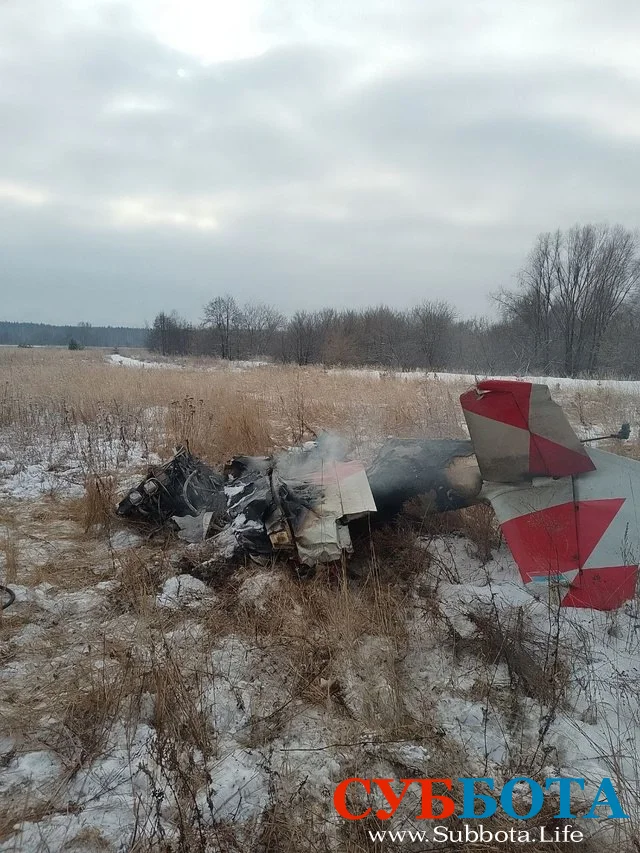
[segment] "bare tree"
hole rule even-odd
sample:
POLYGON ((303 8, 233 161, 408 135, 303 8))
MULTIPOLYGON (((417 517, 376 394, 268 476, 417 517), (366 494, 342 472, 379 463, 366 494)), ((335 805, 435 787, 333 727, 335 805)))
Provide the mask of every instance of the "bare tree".
POLYGON ((318 359, 318 341, 317 329, 313 315, 305 311, 297 311, 289 321, 287 335, 290 343, 289 347, 295 360, 298 365, 307 365, 318 359))
POLYGON ((507 318, 520 321, 530 337, 533 360, 545 373, 550 372, 556 351, 561 368, 566 375, 575 375, 584 371, 594 374, 598 367, 602 342, 611 322, 622 306, 636 293, 640 280, 640 266, 637 235, 621 227, 587 225, 574 227, 569 231, 540 235, 519 278, 519 289, 516 293, 502 292, 496 298, 503 308, 507 318), (560 346, 553 346, 556 338, 560 346))
POLYGON ((638 236, 624 229, 620 225, 611 230, 607 230, 602 240, 596 266, 594 271, 588 324, 586 330, 586 369, 591 374, 595 373, 599 366, 600 353, 603 339, 611 323, 623 305, 628 305, 637 294, 640 281, 640 260, 638 256, 638 236))
POLYGON ((264 355, 266 354, 276 332, 285 326, 285 318, 273 307, 263 303, 246 303, 242 311, 242 320, 246 351, 249 356, 264 355))
POLYGON ((412 338, 409 318, 405 313, 394 310, 386 306, 365 309, 362 314, 362 336, 364 344, 364 357, 365 363, 382 365, 401 368, 411 366, 411 350, 412 338))
POLYGON ((152 327, 147 334, 147 348, 152 351, 158 352, 164 355, 185 355, 191 352, 193 340, 193 327, 174 310, 169 314, 161 311, 155 318, 152 327))
POLYGON ((334 321, 327 329, 323 347, 323 361, 328 364, 334 364, 345 365, 362 363, 362 356, 365 346, 362 333, 361 313, 353 310, 348 310, 336 315, 334 321))
POLYGON ((539 235, 524 268, 520 271, 518 279, 519 291, 514 293, 504 290, 494 297, 503 309, 506 319, 515 321, 520 340, 525 343, 523 350, 528 352, 528 360, 544 373, 548 373, 552 370, 553 308, 553 299, 557 284, 555 274, 562 241, 562 233, 557 231, 539 235))
POLYGON ((204 307, 204 318, 203 325, 211 329, 214 333, 219 354, 222 359, 231 359, 232 353, 233 332, 238 329, 240 322, 240 312, 233 296, 226 294, 213 299, 204 307))
POLYGON ((413 309, 412 318, 415 323, 418 349, 425 367, 431 370, 437 370, 447 365, 451 344, 452 328, 456 315, 455 309, 445 301, 424 301, 413 309))

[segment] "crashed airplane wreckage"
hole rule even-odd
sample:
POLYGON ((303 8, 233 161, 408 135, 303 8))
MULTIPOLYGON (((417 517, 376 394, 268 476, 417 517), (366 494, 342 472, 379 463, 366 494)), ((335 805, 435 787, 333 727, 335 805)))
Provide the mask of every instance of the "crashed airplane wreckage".
MULTIPOLYGON (((271 457, 234 457, 220 474, 182 448, 163 468, 155 469, 117 505, 118 515, 159 526, 171 524, 181 538, 195 545, 206 540, 206 559, 213 564, 244 554, 261 563, 278 554, 288 555, 304 566, 335 562, 353 552, 349 524, 357 519, 388 520, 399 513, 406 501, 419 496, 426 511, 441 512, 490 501, 525 584, 534 594, 552 586, 563 606, 611 610, 635 596, 640 548, 640 536, 633 493, 640 493, 640 463, 611 453, 587 449, 575 434, 561 408, 551 399, 548 386, 519 381, 485 380, 460 397, 471 440, 388 439, 368 469, 358 462, 345 460, 346 449, 334 435, 321 434, 317 440, 271 457)), ((611 437, 626 438, 630 434, 627 430, 611 437)))
POLYGON ((373 513, 388 518, 399 512, 406 501, 416 495, 431 494, 434 510, 454 509, 474 502, 482 485, 470 442, 390 439, 368 471, 358 461, 344 461, 345 447, 335 435, 321 434, 316 441, 271 457, 234 457, 220 475, 181 447, 167 466, 154 470, 118 504, 117 513, 134 521, 173 526, 179 537, 193 544, 209 539, 214 550, 227 559, 242 553, 258 560, 283 552, 293 555, 300 564, 309 566, 337 561, 353 551, 348 524, 373 513))

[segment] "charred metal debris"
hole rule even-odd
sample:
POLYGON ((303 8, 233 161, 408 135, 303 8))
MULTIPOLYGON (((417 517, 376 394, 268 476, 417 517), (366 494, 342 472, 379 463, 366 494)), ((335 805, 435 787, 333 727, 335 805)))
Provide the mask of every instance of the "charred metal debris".
POLYGON ((193 564, 217 563, 246 555, 258 562, 265 562, 277 555, 289 556, 301 567, 337 562, 354 551, 349 526, 353 521, 371 516, 374 521, 390 521, 412 497, 425 496, 427 510, 442 511, 476 503, 482 483, 470 441, 388 439, 368 469, 359 462, 346 460, 347 446, 338 436, 322 432, 316 440, 269 457, 236 456, 219 473, 181 446, 172 460, 162 467, 150 469, 147 477, 118 504, 117 513, 131 521, 150 525, 153 530, 172 528, 180 538, 194 546, 193 564))

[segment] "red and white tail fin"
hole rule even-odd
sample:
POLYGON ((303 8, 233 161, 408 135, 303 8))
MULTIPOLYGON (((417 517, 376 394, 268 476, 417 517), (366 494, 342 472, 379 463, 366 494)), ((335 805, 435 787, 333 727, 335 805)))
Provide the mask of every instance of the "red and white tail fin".
POLYGON ((493 380, 485 380, 461 396, 460 400, 483 478, 492 482, 517 482, 539 476, 561 477, 593 470, 595 466, 574 432, 560 406, 552 400, 547 386, 528 382, 493 380))

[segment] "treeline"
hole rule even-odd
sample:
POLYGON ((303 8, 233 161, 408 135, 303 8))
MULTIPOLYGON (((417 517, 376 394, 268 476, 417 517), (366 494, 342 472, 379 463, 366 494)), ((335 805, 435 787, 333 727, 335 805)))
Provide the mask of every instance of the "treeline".
POLYGON ((93 326, 87 322, 71 326, 62 326, 46 324, 0 321, 0 345, 33 346, 68 346, 70 341, 75 341, 84 346, 109 347, 143 347, 147 344, 148 330, 143 328, 100 326, 93 326))
POLYGON ((271 306, 263 303, 239 304, 231 294, 217 296, 204 306, 201 322, 191 325, 175 312, 158 314, 147 336, 147 348, 165 354, 209 354, 225 359, 268 359, 301 364, 319 363, 344 366, 379 365, 397 369, 449 370, 493 374, 591 375, 610 374, 640 378, 640 261, 637 235, 621 227, 588 225, 540 235, 521 269, 514 290, 503 289, 494 295, 495 315, 491 318, 461 320, 453 306, 442 300, 426 300, 409 310, 401 311, 385 306, 340 311, 329 308, 315 312, 299 311, 287 318, 271 306))

